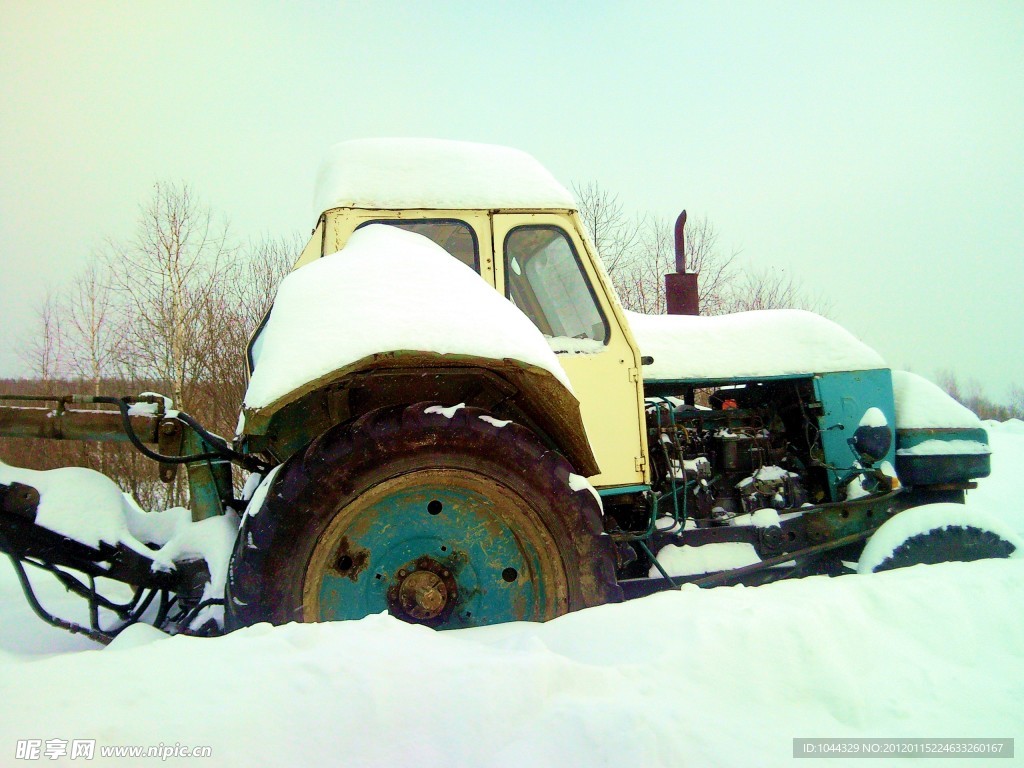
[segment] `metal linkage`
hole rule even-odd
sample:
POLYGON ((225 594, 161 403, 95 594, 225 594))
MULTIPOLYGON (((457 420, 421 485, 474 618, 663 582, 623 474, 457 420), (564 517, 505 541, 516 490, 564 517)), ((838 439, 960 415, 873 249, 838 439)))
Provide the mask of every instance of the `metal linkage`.
POLYGON ((117 405, 121 414, 123 429, 132 445, 149 459, 168 464, 184 464, 217 459, 225 459, 241 465, 250 471, 267 472, 267 465, 256 457, 239 453, 230 448, 224 439, 209 432, 190 416, 183 412, 177 412, 175 418, 183 422, 202 438, 203 443, 213 449, 207 452, 181 456, 164 455, 151 450, 140 440, 133 427, 129 410, 135 399, 127 397, 92 397, 91 402, 117 405))
POLYGON ((66 538, 33 523, 38 494, 31 498, 23 492, 28 486, 0 485, 0 552, 9 556, 29 606, 38 617, 50 625, 85 636, 105 644, 131 624, 146 621, 163 630, 187 632, 192 621, 202 608, 217 603, 208 600, 197 607, 195 572, 185 562, 171 572, 153 572, 151 560, 123 546, 113 547, 103 544, 97 549, 66 538), (27 572, 28 565, 50 575, 68 591, 82 598, 88 606, 89 625, 70 621, 55 615, 44 607, 27 572), (125 602, 118 602, 101 593, 96 586, 100 577, 124 583, 132 589, 132 597, 125 602), (112 626, 102 626, 101 611, 112 613, 117 622, 112 626), (155 600, 156 612, 152 613, 155 600))
POLYGON ((18 395, 0 395, 0 402, 53 402, 55 408, 0 406, 0 436, 113 441, 128 441, 146 457, 164 464, 185 464, 214 459, 225 459, 252 471, 265 473, 268 467, 256 457, 234 451, 223 438, 209 432, 190 415, 180 411, 169 417, 165 412, 163 398, 153 396, 127 397, 72 395, 58 397, 18 395), (191 429, 210 450, 189 455, 171 455, 159 453, 149 448, 146 443, 154 444, 159 442, 157 434, 161 423, 180 421, 191 429), (67 405, 115 405, 119 412, 68 409, 67 405), (130 414, 131 406, 140 403, 157 405, 155 414, 130 414))
POLYGON ((157 615, 166 617, 165 607, 170 598, 167 588, 155 589, 140 587, 135 589, 131 600, 125 604, 115 603, 102 595, 95 589, 95 579, 90 575, 88 587, 69 573, 53 565, 29 559, 9 555, 27 601, 35 614, 47 623, 75 634, 82 634, 102 644, 109 644, 115 636, 129 626, 142 620, 156 596, 160 594, 160 609, 157 615), (88 627, 59 617, 46 610, 39 599, 25 569, 25 564, 32 565, 55 576, 65 587, 86 599, 89 606, 90 623, 88 627), (121 622, 119 626, 106 630, 100 626, 99 615, 100 608, 113 612, 121 622))
MULTIPOLYGON (((192 634, 190 625, 204 609, 211 607, 225 605, 225 600, 221 598, 210 598, 200 602, 189 610, 185 611, 184 609, 173 619, 172 623, 176 625, 178 629, 177 633, 188 634, 192 634)), ((219 630, 215 633, 207 632, 203 632, 200 634, 219 634, 219 630)))
MULTIPOLYGON (((115 603, 97 591, 94 577, 88 575, 88 586, 65 570, 44 562, 9 555, 27 601, 35 614, 46 623, 74 634, 82 634, 104 645, 109 644, 117 635, 128 627, 143 622, 154 601, 159 597, 156 612, 150 624, 161 630, 172 630, 172 634, 191 633, 191 624, 205 608, 224 605, 224 600, 219 598, 206 599, 191 607, 182 604, 180 597, 165 587, 158 588, 138 587, 134 589, 132 598, 126 603, 115 603), (66 588, 85 599, 89 607, 89 627, 57 616, 43 606, 25 569, 26 563, 52 575, 66 588), (100 608, 113 613, 120 623, 113 627, 101 627, 100 608)), ((200 634, 217 634, 207 629, 200 634)))

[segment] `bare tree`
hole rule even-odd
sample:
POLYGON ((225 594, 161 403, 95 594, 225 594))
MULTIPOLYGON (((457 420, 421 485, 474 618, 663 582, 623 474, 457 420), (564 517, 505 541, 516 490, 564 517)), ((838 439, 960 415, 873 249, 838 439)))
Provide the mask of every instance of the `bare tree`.
MULTIPOLYGON (((684 240, 684 259, 687 272, 698 274, 698 310, 703 315, 719 314, 727 310, 727 298, 735 280, 737 251, 725 252, 719 247, 719 235, 713 224, 705 217, 691 217, 687 222, 684 240)), ((644 234, 639 270, 634 270, 634 283, 638 280, 648 284, 643 291, 645 297, 657 297, 653 305, 645 303, 645 309, 639 310, 651 313, 664 313, 666 309, 664 290, 664 275, 675 270, 675 239, 673 226, 664 220, 651 220, 644 234)))
POLYGON ((186 402, 195 383, 209 377, 212 355, 210 337, 217 334, 217 319, 208 309, 212 298, 226 290, 233 250, 228 241, 228 225, 215 220, 209 208, 198 202, 189 185, 157 183, 150 203, 143 208, 135 238, 125 245, 110 243, 107 260, 114 287, 122 301, 117 361, 127 377, 165 382, 171 397, 179 404, 186 402))
POLYGON ((63 314, 65 331, 64 338, 69 374, 88 380, 92 385, 94 395, 99 395, 102 380, 111 374, 116 350, 116 339, 113 318, 114 309, 110 275, 92 259, 74 283, 66 296, 63 314))
POLYGON ((303 245, 296 236, 278 239, 266 237, 249 242, 233 262, 222 291, 208 295, 202 310, 206 317, 205 322, 218 331, 209 335, 207 341, 210 347, 208 406, 208 416, 216 423, 233 426, 247 383, 245 358, 248 341, 273 302, 278 284, 291 269, 303 245))
POLYGON ((1018 384, 1011 386, 1009 402, 1014 418, 1020 419, 1024 419, 1024 386, 1018 384))
POLYGON ((241 311, 248 334, 256 327, 273 303, 279 283, 291 270, 305 243, 297 233, 287 237, 275 238, 267 236, 249 242, 245 254, 243 271, 236 283, 233 298, 241 311))
POLYGON ((962 403, 964 398, 961 389, 960 384, 954 372, 948 368, 938 372, 936 377, 938 385, 949 395, 956 400, 962 403))
MULTIPOLYGON (((613 284, 626 308, 648 314, 660 314, 666 311, 664 275, 675 270, 674 227, 668 222, 648 216, 629 216, 616 196, 609 193, 594 182, 573 185, 584 227, 606 266, 613 284)), ((801 308, 826 314, 831 306, 824 298, 808 293, 797 278, 782 269, 771 268, 757 271, 743 268, 738 259, 739 250, 726 250, 721 247, 719 233, 707 217, 690 217, 686 229, 684 258, 686 271, 698 274, 698 310, 703 316, 758 309, 801 308)))
POLYGON ((572 185, 586 233, 610 276, 614 277, 616 273, 634 260, 642 239, 645 217, 628 216, 617 196, 600 187, 596 182, 591 181, 572 185))
POLYGON ((809 294, 795 277, 784 269, 768 268, 760 271, 744 271, 725 296, 721 309, 722 313, 756 310, 788 308, 809 310, 826 316, 832 305, 824 296, 809 294))
MULTIPOLYGON (((166 393, 210 429, 229 438, 233 433, 246 384, 245 350, 248 339, 273 301, 278 283, 291 268, 304 243, 296 236, 280 239, 264 237, 238 249, 230 242, 227 225, 200 203, 188 185, 159 183, 141 212, 135 237, 123 242, 111 242, 61 293, 48 293, 39 310, 39 324, 31 342, 23 346, 22 357, 46 384, 33 386, 31 391, 116 394, 155 390, 166 393)), ((2 441, 13 461, 28 466, 88 465, 109 475, 146 507, 183 503, 188 498, 182 475, 174 486, 166 490, 157 477, 155 464, 125 445, 63 442, 40 451, 32 441, 2 441)))
POLYGON ((36 312, 37 331, 28 341, 18 345, 18 355, 34 374, 45 383, 49 383, 60 376, 63 359, 60 297, 53 290, 48 288, 36 312))
MULTIPOLYGON (((624 306, 635 311, 652 314, 665 313, 664 274, 674 270, 674 232, 671 223, 646 215, 629 215, 617 196, 592 181, 573 185, 581 219, 587 234, 604 264, 624 306)), ((718 246, 718 233, 707 218, 694 217, 688 222, 685 246, 686 267, 689 272, 699 272, 699 305, 701 314, 716 314, 726 310, 727 294, 736 274, 735 263, 737 252, 725 253, 718 246)))
POLYGON ((632 253, 624 260, 619 270, 611 276, 612 282, 624 306, 634 311, 651 314, 665 313, 664 273, 674 269, 673 233, 657 220, 649 219, 645 224, 638 243, 632 253))
MULTIPOLYGON (((666 221, 648 217, 644 221, 638 242, 627 256, 623 257, 618 271, 610 276, 626 308, 648 314, 660 314, 666 311, 664 274, 675 271, 675 243, 673 226, 666 221)), ((686 271, 699 273, 698 288, 698 306, 701 314, 719 314, 727 310, 730 292, 737 276, 736 260, 738 252, 726 252, 719 248, 717 231, 708 219, 694 216, 688 222, 684 244, 686 271)))
POLYGON ((964 384, 952 370, 947 369, 937 372, 935 378, 941 388, 948 394, 981 418, 1003 422, 1013 418, 1024 419, 1024 387, 1015 384, 1010 388, 1008 400, 1003 403, 995 402, 987 397, 980 383, 975 379, 968 379, 964 384))
MULTIPOLYGON (((135 236, 125 243, 109 242, 104 259, 116 305, 114 366, 121 380, 138 389, 155 388, 171 397, 177 405, 202 418, 207 391, 213 383, 224 352, 217 344, 224 320, 214 309, 218 297, 226 292, 231 279, 233 249, 228 237, 228 226, 199 201, 188 184, 160 183, 155 184, 150 201, 142 207, 135 236)), ((126 456, 121 482, 143 501, 142 496, 153 498, 156 493, 153 468, 139 463, 137 456, 126 456)), ((181 504, 188 498, 181 472, 176 482, 167 488, 164 504, 181 504)))

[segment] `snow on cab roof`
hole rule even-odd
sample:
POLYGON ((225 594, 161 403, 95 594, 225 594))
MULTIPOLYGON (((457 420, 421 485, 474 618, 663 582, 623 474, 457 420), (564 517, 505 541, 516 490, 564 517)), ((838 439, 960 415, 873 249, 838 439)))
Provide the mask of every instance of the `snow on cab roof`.
POLYGON ((643 366, 643 379, 648 380, 715 380, 759 376, 777 376, 877 369, 887 367, 880 355, 836 323, 813 313, 801 310, 761 310, 718 316, 648 315, 626 312, 642 354, 654 358, 653 364, 643 366))
POLYGON ((522 151, 501 146, 444 140, 384 138, 346 141, 335 145, 328 151, 317 178, 314 204, 316 217, 324 211, 340 207, 384 209, 476 209, 485 208, 538 209, 577 209, 575 199, 536 159, 522 151))

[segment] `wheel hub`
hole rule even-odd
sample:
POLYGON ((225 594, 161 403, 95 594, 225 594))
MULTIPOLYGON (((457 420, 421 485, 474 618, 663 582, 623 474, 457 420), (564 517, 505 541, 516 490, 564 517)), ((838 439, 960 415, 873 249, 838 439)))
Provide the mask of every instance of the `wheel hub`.
POLYGON ((441 564, 428 557, 422 557, 414 563, 398 571, 397 582, 388 588, 387 599, 391 613, 404 620, 427 624, 441 623, 446 620, 457 602, 458 595, 456 583, 450 571, 441 564))

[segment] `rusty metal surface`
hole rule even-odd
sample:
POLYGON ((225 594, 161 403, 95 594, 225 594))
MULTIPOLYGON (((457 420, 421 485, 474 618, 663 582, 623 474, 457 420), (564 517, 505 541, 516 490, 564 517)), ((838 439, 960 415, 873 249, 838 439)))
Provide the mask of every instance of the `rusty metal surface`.
POLYGON ((684 209, 677 218, 674 227, 674 243, 676 272, 682 274, 686 274, 685 251, 685 226, 687 219, 687 214, 684 209))
POLYGON ((355 583, 366 567, 369 559, 369 552, 364 548, 352 547, 349 537, 343 536, 340 541, 335 560, 334 567, 336 571, 355 583))
POLYGON ((407 621, 422 623, 432 626, 444 623, 458 602, 458 587, 453 573, 444 565, 429 557, 422 557, 415 562, 397 572, 397 582, 388 589, 387 600, 391 613, 407 621))
POLYGON ((312 439, 337 424, 348 422, 371 410, 418 401, 465 402, 467 406, 482 407, 497 417, 523 424, 561 450, 581 475, 592 476, 601 472, 586 433, 578 400, 548 371, 510 359, 495 360, 463 355, 445 355, 431 352, 397 351, 372 355, 306 384, 266 408, 246 409, 245 434, 251 452, 266 450, 281 462, 307 446, 312 439))
MULTIPOLYGON (((115 411, 70 409, 59 407, 15 406, 0 406, 0 437, 128 442, 128 437, 124 431, 121 414, 115 411)), ((133 428, 141 440, 146 443, 157 443, 157 428, 161 418, 154 415, 134 415, 129 417, 133 428)))
POLYGON ((9 485, 0 484, 0 511, 20 516, 29 520, 34 520, 40 498, 38 490, 30 486, 14 482, 9 485))
POLYGON ((667 314, 674 314, 695 315, 699 314, 698 309, 697 274, 669 273, 665 275, 666 301, 667 314))
POLYGON ((668 314, 698 315, 699 310, 698 277, 696 273, 688 273, 686 269, 685 238, 686 211, 684 209, 677 218, 674 228, 675 258, 676 273, 669 273, 664 276, 665 284, 666 310, 668 314))
POLYGON ((805 557, 818 554, 867 539, 878 528, 871 528, 844 537, 804 549, 797 552, 781 554, 751 565, 705 576, 697 579, 677 579, 676 581, 689 583, 702 587, 709 587, 722 585, 738 581, 754 573, 789 561, 797 557, 805 557))
MULTIPOLYGON (((163 455, 181 455, 183 432, 181 422, 175 419, 165 419, 159 424, 157 439, 158 452, 163 455)), ((161 481, 168 484, 174 481, 177 475, 178 463, 159 462, 159 474, 161 481)))

